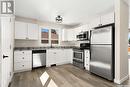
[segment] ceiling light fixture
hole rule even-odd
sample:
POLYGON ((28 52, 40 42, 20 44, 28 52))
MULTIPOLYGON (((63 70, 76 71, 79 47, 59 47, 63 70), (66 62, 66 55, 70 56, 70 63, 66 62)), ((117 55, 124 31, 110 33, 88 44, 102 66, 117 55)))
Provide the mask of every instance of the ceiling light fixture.
POLYGON ((62 23, 63 19, 59 14, 56 18, 56 22, 58 23, 62 23))

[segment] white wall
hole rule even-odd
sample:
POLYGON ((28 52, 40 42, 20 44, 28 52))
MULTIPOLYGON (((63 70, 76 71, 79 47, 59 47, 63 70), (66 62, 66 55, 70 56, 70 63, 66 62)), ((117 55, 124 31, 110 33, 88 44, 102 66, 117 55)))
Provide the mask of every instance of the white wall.
MULTIPOLYGON (((2 49, 1 42, 1 33, 0 34, 0 79, 2 76, 1 77, 2 73, 1 71, 2 69, 1 59, 2 61, 2 51, 1 47, 2 49)), ((1 21, 0 19, 0 28, 1 27, 1 21)), ((0 87, 1 85, 1 78, 0 80, 0 87)), ((1 29, 1 28, 0 29, 0 33, 1 31, 1 29)))
POLYGON ((115 82, 119 84, 126 80, 127 78, 128 80, 128 19, 129 19, 128 17, 129 15, 128 10, 129 12, 128 8, 129 10, 128 4, 125 3, 124 0, 115 0, 115 82))

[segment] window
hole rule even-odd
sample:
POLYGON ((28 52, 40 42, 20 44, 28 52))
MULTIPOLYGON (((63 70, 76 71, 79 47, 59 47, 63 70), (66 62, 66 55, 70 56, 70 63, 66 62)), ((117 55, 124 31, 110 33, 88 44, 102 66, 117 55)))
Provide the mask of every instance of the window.
POLYGON ((58 31, 54 29, 51 29, 51 44, 58 44, 59 38, 58 31))
POLYGON ((50 43, 49 42, 49 29, 41 29, 41 43, 46 44, 50 43))
POLYGON ((46 29, 42 28, 41 31, 41 43, 43 44, 59 44, 59 34, 58 30, 54 29, 46 29), (49 43, 49 42, 50 42, 51 43, 49 43))

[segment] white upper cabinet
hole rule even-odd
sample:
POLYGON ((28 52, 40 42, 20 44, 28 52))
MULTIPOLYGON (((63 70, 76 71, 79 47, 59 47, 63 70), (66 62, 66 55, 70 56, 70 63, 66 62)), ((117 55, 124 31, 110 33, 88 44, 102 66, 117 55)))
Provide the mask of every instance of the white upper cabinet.
POLYGON ((114 23, 114 13, 113 12, 102 16, 101 17, 101 24, 104 25, 112 23, 114 23))
POLYGON ((26 40, 24 39, 31 40, 38 40, 39 33, 38 35, 39 31, 38 26, 39 25, 30 23, 18 22, 19 21, 15 22, 15 39, 21 39, 26 40))
POLYGON ((84 25, 82 26, 77 28, 71 29, 63 29, 62 32, 62 41, 77 41, 77 35, 81 32, 89 30, 88 25, 84 25))
POLYGON ((28 23, 28 38, 34 40, 38 40, 39 33, 38 35, 39 32, 38 29, 38 25, 36 24, 28 23))
POLYGON ((62 35, 61 33, 62 39, 62 41, 67 41, 67 40, 68 36, 67 38, 68 34, 68 33, 66 29, 62 29, 62 35))
POLYGON ((75 37, 74 39, 74 33, 73 29, 64 29, 62 32, 62 41, 74 41, 75 37))
POLYGON ((72 29, 66 31, 69 33, 67 35, 67 40, 70 41, 74 41, 74 33, 72 29))
POLYGON ((27 37, 27 23, 21 22, 15 22, 15 39, 26 39, 27 37))
POLYGON ((102 15, 92 20, 89 25, 90 29, 95 28, 93 27, 98 27, 98 26, 110 24, 115 22, 114 19, 114 12, 112 12, 105 15, 102 15))

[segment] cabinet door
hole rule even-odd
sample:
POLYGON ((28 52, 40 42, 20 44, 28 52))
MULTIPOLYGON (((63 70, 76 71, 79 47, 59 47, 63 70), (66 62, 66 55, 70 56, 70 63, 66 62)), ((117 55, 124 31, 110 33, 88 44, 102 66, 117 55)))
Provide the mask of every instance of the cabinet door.
POLYGON ((54 50, 49 49, 48 51, 47 49, 47 53, 46 64, 47 66, 51 66, 52 64, 56 64, 56 55, 55 57, 56 54, 54 50))
POLYGON ((27 23, 21 22, 15 22, 15 39, 26 39, 27 37, 27 23))
POLYGON ((32 62, 28 62, 24 61, 26 62, 15 63, 14 66, 14 71, 16 72, 27 71, 32 69, 32 62))
POLYGON ((114 23, 114 12, 101 16, 101 23, 102 25, 106 25, 109 24, 114 23))
POLYGON ((35 24, 28 23, 28 39, 33 40, 38 40, 38 35, 39 31, 38 26, 39 25, 35 24))
POLYGON ((73 57, 73 50, 71 49, 65 49, 65 52, 66 62, 71 63, 72 63, 73 57))
POLYGON ((65 54, 66 56, 65 52, 65 49, 59 49, 55 52, 57 53, 56 56, 56 64, 58 65, 65 64, 66 63, 66 59, 65 54))
POLYGON ((68 34, 68 33, 66 29, 63 29, 62 32, 62 41, 67 41, 68 39, 67 40, 68 34))
POLYGON ((76 39, 77 31, 75 29, 71 29, 67 30, 63 29, 65 30, 62 30, 62 41, 76 41, 76 39))
POLYGON ((19 62, 32 62, 32 51, 31 50, 29 51, 15 51, 14 54, 14 63, 19 62))
POLYGON ((68 36, 67 37, 68 41, 74 41, 75 39, 74 33, 73 29, 71 29, 66 32, 68 32, 68 36))

